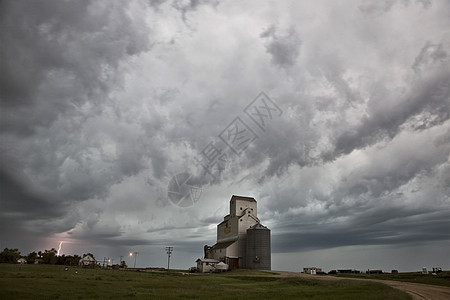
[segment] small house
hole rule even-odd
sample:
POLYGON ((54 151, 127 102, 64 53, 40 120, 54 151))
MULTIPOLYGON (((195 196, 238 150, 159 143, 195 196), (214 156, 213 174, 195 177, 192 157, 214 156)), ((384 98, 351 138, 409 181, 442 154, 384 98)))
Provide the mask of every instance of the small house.
POLYGON ((81 259, 80 258, 79 264, 80 266, 87 267, 94 267, 96 263, 95 259, 91 256, 90 255, 86 255, 86 256, 81 259))
POLYGON ((200 258, 196 260, 197 264, 197 268, 199 272, 204 272, 202 273, 208 272, 212 272, 216 270, 216 267, 219 262, 220 264, 220 261, 216 259, 204 258, 200 258))
POLYGON ((322 269, 317 267, 305 267, 304 269, 303 267, 303 272, 306 274, 316 275, 318 273, 322 273, 322 269))
POLYGON ((22 264, 27 264, 27 260, 23 258, 21 258, 17 260, 17 263, 22 264))

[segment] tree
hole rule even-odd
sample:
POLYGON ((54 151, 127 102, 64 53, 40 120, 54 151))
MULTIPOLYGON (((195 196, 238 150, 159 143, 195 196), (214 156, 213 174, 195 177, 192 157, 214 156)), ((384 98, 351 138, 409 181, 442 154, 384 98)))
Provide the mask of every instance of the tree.
POLYGON ((64 255, 58 256, 57 257, 56 265, 67 265, 74 266, 78 265, 79 261, 81 258, 81 257, 77 255, 71 256, 72 255, 67 255, 67 256, 63 254, 64 255))
POLYGON ((67 264, 67 260, 68 256, 67 258, 63 253, 63 255, 57 256, 56 259, 56 264, 59 265, 65 265, 67 264))
POLYGON ((22 257, 18 249, 11 249, 5 248, 0 254, 0 262, 9 263, 17 263, 17 260, 22 257))
POLYGON ((78 265, 81 258, 79 255, 73 255, 70 260, 69 263, 69 265, 77 266, 78 265))
POLYGON ((33 264, 38 257, 38 254, 34 251, 30 253, 26 256, 27 263, 29 264, 33 264))
POLYGON ((123 259, 120 264, 120 267, 123 268, 127 268, 127 265, 125 261, 123 259))
POLYGON ((19 253, 18 249, 11 249, 5 248, 0 254, 0 262, 9 263, 17 263, 17 261, 20 257, 20 251, 19 253))
POLYGON ((57 262, 57 258, 56 253, 57 255, 57 250, 53 248, 50 250, 45 250, 45 251, 42 255, 42 263, 47 264, 54 264, 57 262))

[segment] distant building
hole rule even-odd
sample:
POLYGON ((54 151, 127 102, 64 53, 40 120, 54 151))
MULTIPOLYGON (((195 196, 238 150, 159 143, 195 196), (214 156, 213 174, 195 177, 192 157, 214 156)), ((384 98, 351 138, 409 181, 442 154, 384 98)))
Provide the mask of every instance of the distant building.
POLYGON ((347 273, 354 274, 358 274, 362 273, 358 270, 352 269, 339 269, 335 272, 338 274, 343 273, 343 274, 347 273))
POLYGON ((87 267, 94 267, 96 263, 95 259, 91 256, 90 255, 86 255, 86 256, 81 259, 80 258, 79 264, 80 266, 87 267))
POLYGON ((233 195, 230 201, 230 213, 224 217, 223 221, 217 225, 217 243, 211 247, 205 245, 204 250, 205 258, 213 259, 224 262, 230 269, 239 268, 243 268, 267 270, 271 270, 271 252, 270 229, 260 224, 260 221, 257 216, 257 201, 253 198, 233 195))
POLYGON ((17 263, 22 264, 27 264, 27 260, 23 258, 21 258, 17 260, 17 263))
POLYGON ((370 270, 370 269, 366 271, 366 274, 383 274, 383 271, 381 270, 370 270))
POLYGON ((303 269, 303 273, 308 274, 315 275, 319 273, 319 274, 322 273, 322 269, 321 268, 313 267, 306 267, 304 268, 303 269))

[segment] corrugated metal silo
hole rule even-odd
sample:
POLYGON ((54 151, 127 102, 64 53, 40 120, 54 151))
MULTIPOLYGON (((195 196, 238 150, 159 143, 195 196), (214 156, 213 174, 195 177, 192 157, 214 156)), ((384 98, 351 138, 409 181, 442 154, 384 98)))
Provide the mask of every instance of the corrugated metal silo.
POLYGON ((271 270, 271 244, 270 229, 260 224, 257 224, 247 229, 246 256, 246 267, 250 269, 271 270))

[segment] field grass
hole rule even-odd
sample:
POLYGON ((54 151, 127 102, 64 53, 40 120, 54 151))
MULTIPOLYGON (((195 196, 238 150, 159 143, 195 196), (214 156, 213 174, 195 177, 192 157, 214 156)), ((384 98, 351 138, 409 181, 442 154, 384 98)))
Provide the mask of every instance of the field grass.
POLYGON ((328 281, 298 277, 284 278, 277 277, 270 273, 258 271, 240 270, 218 274, 190 274, 178 272, 167 273, 119 270, 87 269, 71 267, 66 271, 64 266, 44 265, 22 265, 0 264, 0 299, 118 299, 127 298, 150 299, 300 299, 304 298, 315 299, 410 299, 408 295, 385 285, 377 283, 346 280, 328 281))
POLYGON ((419 272, 415 272, 392 274, 389 273, 385 274, 370 274, 372 275, 364 274, 344 274, 334 275, 338 277, 353 278, 377 279, 384 280, 392 280, 397 281, 418 283, 434 285, 450 287, 450 271, 445 271, 434 275, 428 274, 423 274, 419 272))

